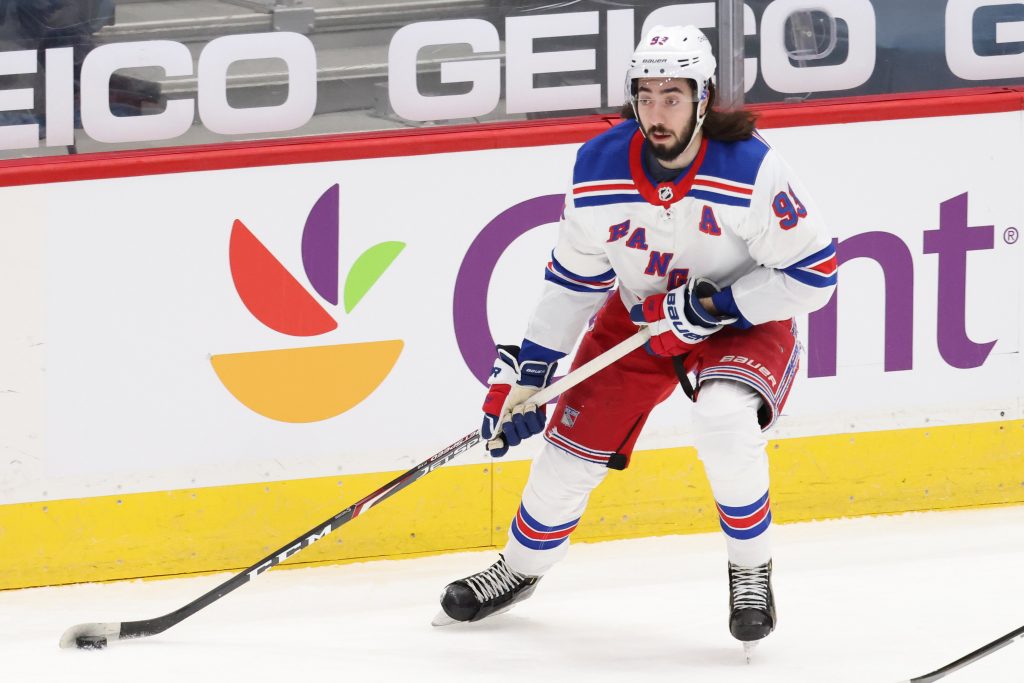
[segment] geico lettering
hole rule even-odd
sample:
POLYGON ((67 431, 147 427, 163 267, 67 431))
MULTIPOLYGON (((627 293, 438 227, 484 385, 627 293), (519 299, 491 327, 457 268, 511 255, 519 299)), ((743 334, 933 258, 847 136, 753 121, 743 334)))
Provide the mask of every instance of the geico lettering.
POLYGON ((309 121, 316 108, 317 92, 316 53, 312 42, 304 35, 292 32, 276 32, 263 34, 224 36, 216 39, 205 46, 199 57, 197 68, 199 87, 199 116, 204 126, 215 133, 230 135, 289 130, 300 127, 309 121), (241 61, 279 57, 286 63, 288 81, 286 98, 283 103, 260 107, 234 108, 227 102, 227 71, 232 64, 241 61))
POLYGON ((821 9, 821 0, 775 0, 766 7, 761 22, 761 74, 769 87, 783 93, 841 90, 858 87, 870 78, 874 70, 876 55, 876 16, 870 0, 833 0, 827 4, 829 14, 846 22, 848 29, 848 56, 840 65, 812 66, 814 62, 804 62, 794 67, 785 49, 785 33, 786 19, 795 11, 821 9))
MULTIPOLYGON (((952 73, 962 79, 973 80, 1016 78, 1024 76, 1024 49, 1011 50, 1012 54, 991 55, 983 56, 976 53, 974 44, 975 16, 979 8, 1006 5, 1021 5, 1020 0, 948 0, 945 12, 945 40, 946 60, 952 73)), ((1024 43, 1024 20, 996 22, 995 33, 997 43, 1024 43)))
POLYGON ((506 18, 506 113, 519 113, 601 107, 601 87, 598 83, 578 85, 534 88, 534 75, 546 73, 588 71, 596 67, 596 50, 578 50, 533 52, 534 39, 597 34, 599 29, 599 14, 597 11, 506 18))
MULTIPOLYGON (((0 141, 6 149, 16 149, 38 146, 38 124, 23 124, 0 127, 0 141)), ((35 50, 25 50, 0 53, 0 75, 27 74, 36 72, 37 59, 35 50)), ((6 110, 30 109, 33 105, 33 88, 22 88, 20 89, 0 91, 0 109, 6 110)))
MULTIPOLYGON (((314 47, 307 37, 296 33, 278 32, 227 36, 213 40, 200 51, 196 81, 199 119, 211 131, 224 134, 244 134, 292 130, 308 122, 316 108, 316 56, 314 47), (227 105, 227 69, 237 61, 267 58, 281 59, 287 67, 287 97, 284 103, 265 107, 234 108, 227 105)), ((115 71, 135 67, 159 67, 167 77, 187 77, 193 74, 193 61, 189 49, 179 42, 162 40, 105 44, 91 50, 83 60, 80 81, 82 130, 98 142, 117 143, 151 141, 175 138, 187 131, 195 118, 196 106, 194 98, 169 99, 163 111, 135 116, 116 116, 110 109, 109 79, 115 71)), ((70 48, 50 48, 45 53, 47 145, 65 145, 74 143, 73 114, 73 61, 70 48)), ((35 123, 0 127, 0 149, 38 147, 38 127, 35 123)), ((35 72, 34 59, 30 65, 26 55, 35 55, 34 51, 0 52, 0 75, 35 72)), ((0 92, 0 110, 31 109, 34 95, 32 87, 0 92)))
MULTIPOLYGON (((392 108, 403 118, 420 121, 474 117, 491 113, 501 101, 503 61, 505 77, 504 90, 507 114, 601 107, 601 83, 587 83, 587 71, 603 71, 597 68, 597 50, 535 50, 539 38, 598 35, 603 27, 605 106, 618 106, 625 101, 622 83, 634 46, 635 14, 633 9, 606 11, 604 22, 597 11, 509 17, 505 20, 504 55, 486 56, 501 49, 498 27, 483 19, 462 19, 414 23, 402 27, 392 36, 388 53, 388 90, 392 108), (417 57, 425 47, 469 44, 472 55, 441 62, 441 82, 469 84, 469 91, 453 95, 420 93, 417 83, 417 57), (534 77, 541 74, 573 72, 575 85, 534 87, 534 77)), ((760 65, 766 84, 780 92, 834 91, 857 87, 865 83, 874 71, 876 46, 876 18, 870 0, 831 0, 827 10, 848 27, 848 57, 840 64, 820 66, 808 61, 794 67, 786 51, 784 34, 787 17, 798 10, 821 10, 821 0, 775 0, 767 6, 762 19, 760 65)), ((673 4, 655 9, 645 18, 640 36, 657 24, 692 24, 702 28, 715 28, 715 2, 708 1, 689 4, 673 4)), ((758 71, 758 56, 744 59, 745 91, 754 87, 758 71)), ((744 4, 744 35, 756 35, 758 26, 752 9, 744 4)))
POLYGON ((417 61, 419 53, 424 47, 451 44, 468 44, 474 54, 498 51, 500 47, 498 32, 489 22, 481 19, 459 19, 408 24, 397 31, 392 38, 388 50, 388 92, 391 106, 398 115, 409 120, 419 121, 480 116, 489 113, 497 106, 500 96, 500 60, 496 58, 448 61, 442 63, 440 69, 440 83, 471 83, 469 91, 463 94, 426 96, 420 93, 417 84, 417 61))
MULTIPOLYGON (((440 72, 441 83, 470 83, 470 91, 457 95, 423 95, 417 87, 417 56, 424 47, 468 43, 474 54, 499 51, 501 45, 497 29, 487 21, 480 19, 461 19, 410 24, 399 29, 391 39, 388 54, 388 89, 391 106, 397 114, 410 120, 429 120, 474 117, 490 113, 498 104, 501 93, 501 60, 472 58, 442 62, 440 72)), ((505 23, 506 109, 507 113, 518 113, 599 107, 601 103, 601 85, 593 84, 536 88, 533 83, 535 75, 556 72, 593 70, 596 66, 596 50, 546 51, 534 52, 534 39, 579 35, 597 34, 599 27, 599 14, 595 12, 576 13, 507 18, 505 23)), ((629 52, 625 52, 624 63, 628 63, 629 52)))
POLYGON ((188 98, 168 101, 163 112, 138 116, 120 117, 111 113, 109 101, 109 84, 112 74, 117 70, 134 67, 156 66, 164 70, 166 76, 191 76, 193 68, 191 54, 185 45, 172 41, 155 41, 116 43, 98 46, 88 54, 83 64, 81 74, 81 115, 83 130, 98 142, 117 143, 171 139, 185 133, 191 126, 194 115, 194 99, 188 98))

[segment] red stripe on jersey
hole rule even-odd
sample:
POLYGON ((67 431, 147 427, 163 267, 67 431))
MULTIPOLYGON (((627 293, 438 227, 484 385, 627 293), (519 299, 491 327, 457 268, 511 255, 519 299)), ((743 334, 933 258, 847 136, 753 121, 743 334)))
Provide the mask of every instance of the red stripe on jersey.
POLYGON ((834 255, 828 259, 820 263, 810 267, 810 269, 824 275, 829 276, 835 273, 837 269, 837 263, 836 256, 834 255))
POLYGON ((575 195, 592 192, 621 190, 628 191, 635 191, 636 187, 632 184, 604 184, 602 185, 594 185, 583 187, 577 187, 573 189, 573 194, 575 195))
POLYGON ((741 187, 719 182, 702 179, 698 179, 694 181, 694 186, 700 186, 713 187, 738 193, 748 195, 752 195, 753 189, 741 187))

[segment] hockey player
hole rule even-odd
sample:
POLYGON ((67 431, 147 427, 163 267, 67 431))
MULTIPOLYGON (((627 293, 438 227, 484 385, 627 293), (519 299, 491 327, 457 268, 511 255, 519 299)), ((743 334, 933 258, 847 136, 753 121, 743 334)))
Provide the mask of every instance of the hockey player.
POLYGON ((545 445, 535 460, 503 552, 490 568, 446 586, 436 624, 481 620, 529 597, 544 574, 564 556, 591 493, 611 469, 624 469, 650 410, 694 374, 693 440, 715 498, 727 547, 730 600, 729 630, 746 645, 766 637, 777 624, 771 577, 769 475, 764 432, 773 425, 784 405, 798 366, 799 346, 792 317, 823 307, 836 285, 836 252, 818 211, 785 161, 754 131, 754 116, 748 112, 720 112, 713 109, 715 60, 705 34, 691 26, 657 26, 636 47, 625 81, 631 110, 628 119, 583 145, 578 153, 557 240, 546 270, 544 288, 520 347, 500 346, 484 407, 482 435, 492 456, 499 457, 526 437, 544 432, 545 445), (561 396, 545 430, 544 407, 530 403, 530 396, 550 382, 556 363, 572 349, 579 334, 596 311, 596 319, 583 338, 573 365, 578 366, 648 325, 653 333, 646 349, 634 352, 561 396))

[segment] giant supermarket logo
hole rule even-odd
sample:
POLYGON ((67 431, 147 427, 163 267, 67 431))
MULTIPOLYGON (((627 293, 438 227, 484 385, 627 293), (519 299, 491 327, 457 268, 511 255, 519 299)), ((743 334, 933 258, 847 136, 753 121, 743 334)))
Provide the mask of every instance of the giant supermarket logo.
MULTIPOLYGON (((302 347, 213 355, 210 360, 219 379, 237 400, 255 412, 275 420, 296 423, 314 422, 337 416, 364 401, 388 376, 404 346, 402 340, 384 340, 371 342, 302 347)), ((241 301, 255 319, 271 330, 293 337, 317 337, 337 329, 338 321, 283 265, 241 220, 234 220, 229 241, 229 265, 234 285, 241 301)), ((339 186, 335 184, 326 190, 310 209, 301 236, 302 267, 313 291, 335 308, 340 304, 350 314, 404 248, 403 242, 390 241, 376 244, 357 257, 340 289, 339 276, 339 186)))
MULTIPOLYGON (((936 326, 933 333, 938 354, 949 367, 966 370, 985 364, 997 340, 975 341, 977 335, 968 330, 967 282, 969 254, 996 249, 995 225, 972 225, 968 217, 969 195, 965 192, 939 202, 936 228, 923 230, 922 254, 935 257, 936 326)), ((485 385, 493 364, 495 340, 488 324, 488 289, 499 259, 515 240, 531 230, 559 221, 564 205, 564 194, 551 194, 528 199, 504 210, 483 228, 468 248, 457 275, 453 305, 453 317, 459 350, 469 370, 485 385)), ((883 338, 884 372, 906 371, 914 368, 914 337, 923 331, 914 329, 915 282, 921 283, 921 264, 916 265, 911 245, 896 233, 873 229, 835 241, 839 267, 852 260, 867 259, 877 263, 886 282, 884 302, 878 302, 883 338)), ((839 300, 857 298, 858 291, 840 286, 828 305, 808 315, 808 378, 837 376, 839 300)), ((1018 227, 1007 227, 1003 232, 1003 247, 1011 248, 1018 244, 1018 227)))

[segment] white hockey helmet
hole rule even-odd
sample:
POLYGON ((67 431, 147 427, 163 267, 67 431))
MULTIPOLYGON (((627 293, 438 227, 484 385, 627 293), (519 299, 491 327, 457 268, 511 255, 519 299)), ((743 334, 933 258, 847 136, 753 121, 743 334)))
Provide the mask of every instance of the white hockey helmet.
POLYGON ((708 85, 715 82, 714 76, 717 64, 710 43, 704 33, 694 26, 657 26, 652 28, 635 49, 626 76, 626 93, 632 100, 635 96, 634 81, 641 78, 684 78, 695 82, 695 95, 698 102, 705 100, 708 95, 708 85))
POLYGON ((659 25, 652 28, 637 46, 632 56, 625 80, 626 95, 638 120, 639 116, 636 107, 637 81, 643 78, 684 78, 693 82, 696 109, 694 137, 702 124, 704 117, 700 110, 700 104, 709 98, 709 85, 714 84, 717 63, 708 40, 704 33, 694 26, 665 26, 659 25))

